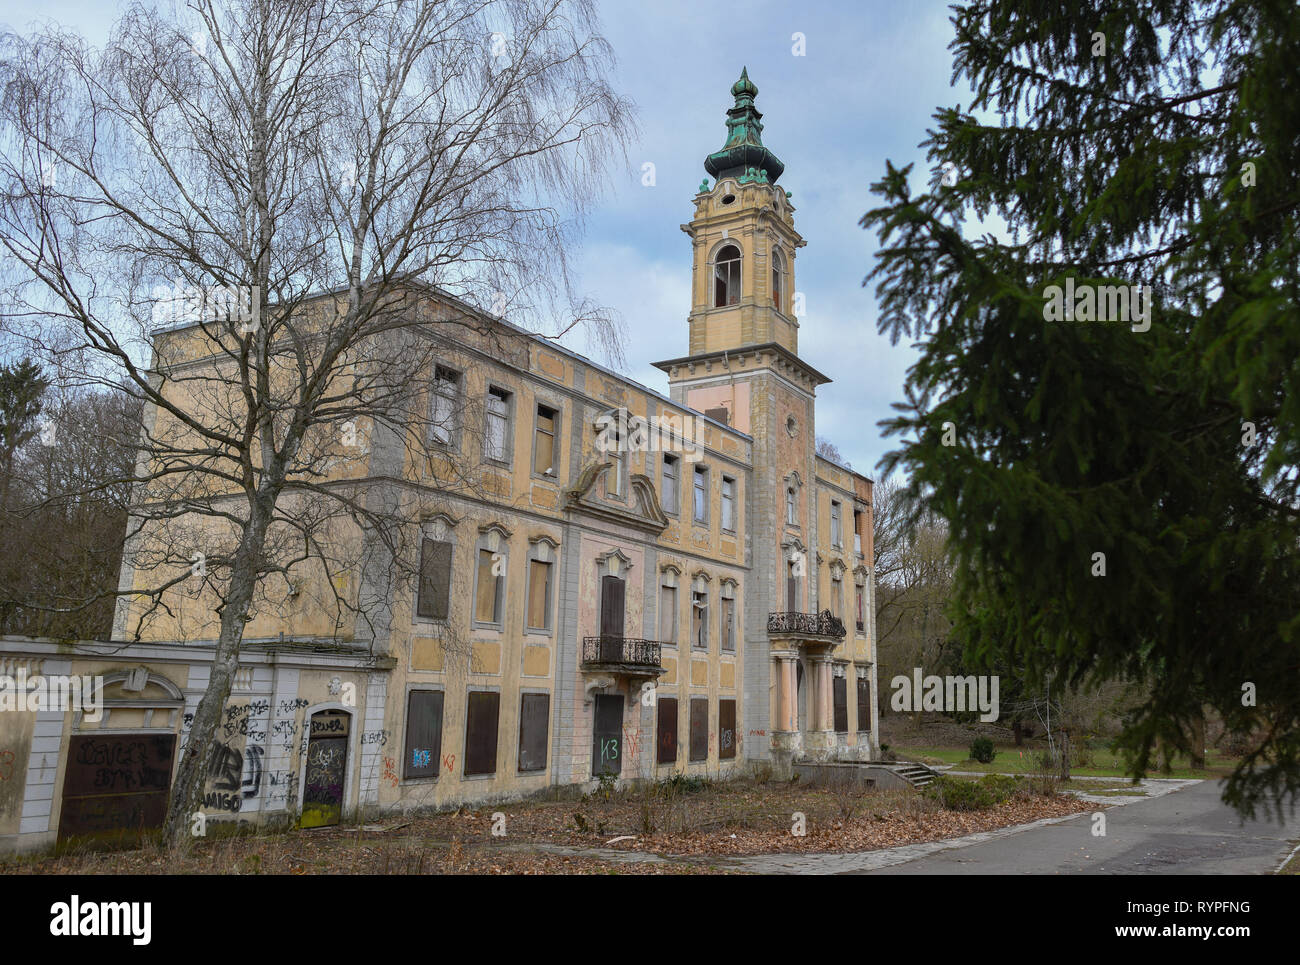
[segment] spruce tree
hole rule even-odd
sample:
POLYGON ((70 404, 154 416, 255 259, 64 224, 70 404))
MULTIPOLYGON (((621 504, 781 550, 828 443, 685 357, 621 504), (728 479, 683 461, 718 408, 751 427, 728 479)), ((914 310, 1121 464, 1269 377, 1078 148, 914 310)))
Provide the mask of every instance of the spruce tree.
POLYGON ((1060 0, 979 0, 954 8, 954 78, 970 81, 974 103, 937 111, 925 142, 932 173, 914 196, 911 168, 888 167, 873 190, 883 200, 861 220, 882 243, 867 283, 877 282, 881 333, 918 340, 920 351, 885 433, 901 437, 882 468, 906 472, 915 504, 947 518, 956 573, 951 616, 969 662, 1021 667, 1038 680, 1141 680, 1152 699, 1133 709, 1121 739, 1136 776, 1148 772, 1158 742, 1189 752, 1205 706, 1255 742, 1225 786, 1225 800, 1244 814, 1292 809, 1300 782, 1300 316, 1300 7, 1291 0, 1121 0, 1100 11, 1060 0), (1138 286, 1140 320, 1111 292, 1098 304, 1099 286, 1138 286), (1010 241, 969 227, 986 215, 1005 220, 1010 241), (1076 296, 1061 318, 1051 285, 1076 296))

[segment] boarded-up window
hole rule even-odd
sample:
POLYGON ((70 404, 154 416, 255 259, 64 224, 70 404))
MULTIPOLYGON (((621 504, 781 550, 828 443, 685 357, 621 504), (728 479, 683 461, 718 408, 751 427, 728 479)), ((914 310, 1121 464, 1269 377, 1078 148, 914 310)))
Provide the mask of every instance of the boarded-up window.
POLYGON ((552 563, 536 560, 529 560, 528 606, 527 627, 533 629, 550 629, 550 606, 552 563))
POLYGON ((675 763, 678 755, 678 699, 662 697, 657 700, 657 764, 675 763))
POLYGON ((719 699, 719 758, 724 759, 734 759, 736 755, 736 736, 735 732, 736 704, 735 699, 719 699))
POLYGON ((659 620, 659 641, 666 643, 676 643, 678 618, 677 611, 677 591, 675 587, 664 585, 661 589, 659 620))
POLYGON ((833 713, 834 731, 839 732, 848 732, 847 692, 847 679, 842 676, 835 676, 833 680, 833 713))
POLYGON ((865 588, 859 584, 856 588, 856 628, 859 632, 865 630, 864 613, 864 604, 865 588))
MULTIPOLYGON (((478 555, 475 613, 476 621, 484 623, 500 623, 500 607, 501 603, 500 578, 493 571, 500 568, 494 560, 495 553, 486 549, 480 549, 478 555)), ((503 566, 504 557, 500 558, 503 566)))
POLYGON ((533 460, 533 472, 544 475, 554 475, 554 462, 556 423, 556 410, 539 404, 537 408, 533 460))
POLYGON ((871 731, 871 698, 870 683, 868 677, 858 677, 857 682, 857 730, 862 731, 871 731))
POLYGON ((706 760, 708 756, 708 698, 690 698, 689 760, 693 762, 706 760))
POLYGON ((832 579, 832 587, 831 602, 833 615, 838 618, 842 616, 842 579, 835 575, 832 579))
POLYGON ((731 591, 724 586, 724 595, 722 601, 722 650, 727 651, 735 651, 735 599, 725 594, 731 591))
POLYGON ((791 612, 798 612, 798 587, 796 571, 796 564, 790 560, 787 564, 786 595, 787 603, 787 610, 791 612))
POLYGON ((519 772, 545 770, 547 759, 547 747, 549 708, 549 695, 543 694, 526 693, 521 695, 520 729, 519 736, 519 772))
POLYGON ((600 635, 608 637, 622 637, 624 633, 624 604, 625 582, 620 578, 606 574, 602 579, 600 626, 600 635))
POLYGON ((452 543, 423 539, 421 543, 420 574, 417 602, 417 615, 422 618, 443 619, 448 618, 451 573, 452 543))
POLYGON ((492 774, 496 772, 497 739, 499 712, 499 694, 495 692, 471 692, 468 696, 464 775, 492 774))
POLYGON ((441 691, 417 691, 409 692, 406 725, 405 760, 403 770, 403 778, 415 778, 438 777, 441 757, 441 738, 444 695, 441 691))

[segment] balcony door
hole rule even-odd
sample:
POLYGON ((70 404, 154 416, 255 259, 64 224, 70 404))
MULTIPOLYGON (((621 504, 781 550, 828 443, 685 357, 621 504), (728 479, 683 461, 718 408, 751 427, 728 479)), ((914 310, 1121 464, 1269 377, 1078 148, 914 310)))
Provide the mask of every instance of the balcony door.
POLYGON ((605 640, 610 638, 621 639, 624 635, 624 621, 625 581, 617 576, 606 575, 601 578, 600 634, 602 638, 602 652, 605 648, 605 640))

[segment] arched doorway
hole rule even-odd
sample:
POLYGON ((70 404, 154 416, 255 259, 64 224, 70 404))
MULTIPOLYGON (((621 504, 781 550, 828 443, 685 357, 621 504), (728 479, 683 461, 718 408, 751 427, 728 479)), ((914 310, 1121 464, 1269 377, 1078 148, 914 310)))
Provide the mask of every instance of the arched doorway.
POLYGON ((344 710, 330 709, 311 714, 305 771, 302 814, 299 827, 306 828, 333 826, 341 822, 347 771, 348 744, 350 737, 351 714, 344 710))

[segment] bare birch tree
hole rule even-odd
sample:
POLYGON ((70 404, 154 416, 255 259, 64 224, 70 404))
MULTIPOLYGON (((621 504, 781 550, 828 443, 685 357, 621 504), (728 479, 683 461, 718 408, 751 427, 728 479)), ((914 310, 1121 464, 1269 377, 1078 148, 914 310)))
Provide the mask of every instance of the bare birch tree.
MULTIPOLYGON (((216 656, 177 774, 164 833, 173 846, 188 840, 189 814, 198 809, 220 714, 229 695, 245 630, 261 600, 283 600, 305 567, 324 574, 316 586, 339 587, 333 606, 370 620, 386 602, 356 594, 356 573, 410 569, 408 505, 365 485, 366 452, 396 451, 398 464, 436 446, 447 413, 430 404, 425 391, 439 347, 462 337, 509 340, 492 316, 550 338, 580 328, 618 362, 618 323, 575 293, 568 260, 581 226, 632 130, 631 109, 606 81, 612 58, 587 0, 194 0, 177 15, 140 5, 130 7, 101 51, 60 30, 3 39, 0 117, 0 238, 9 256, 3 293, 4 333, 42 361, 62 385, 115 386, 143 405, 126 555, 133 632, 185 585, 212 603, 216 656)), ((463 485, 474 485, 473 467, 460 467, 463 485)))

